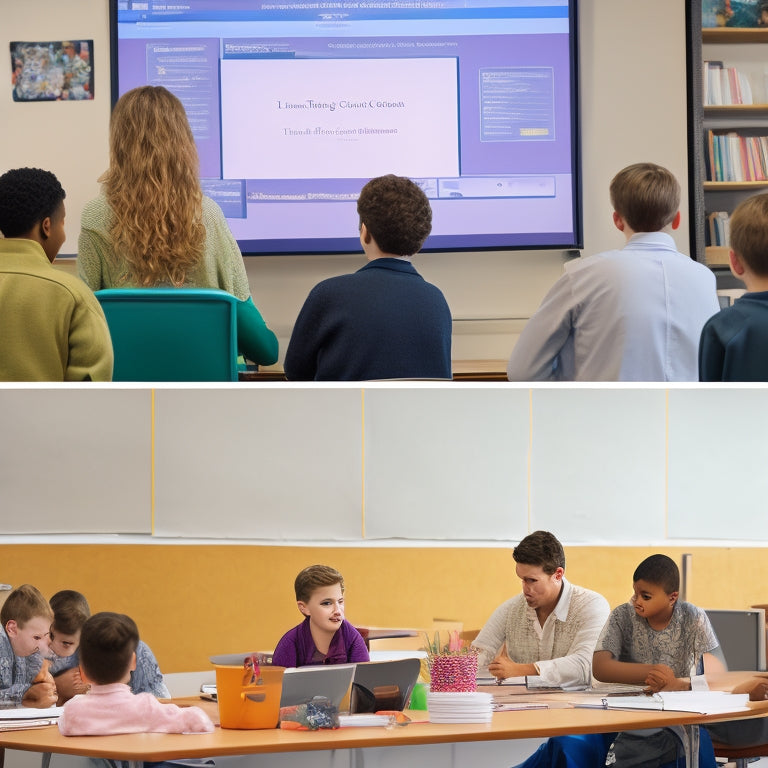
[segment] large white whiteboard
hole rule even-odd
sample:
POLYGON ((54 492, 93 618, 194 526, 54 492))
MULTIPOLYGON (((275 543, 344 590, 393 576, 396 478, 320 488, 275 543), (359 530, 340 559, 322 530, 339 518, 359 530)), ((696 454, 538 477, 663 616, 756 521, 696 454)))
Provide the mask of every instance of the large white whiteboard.
POLYGON ((151 533, 151 394, 150 390, 84 389, 61 387, 56 389, 0 389, 0 504, 2 533, 151 533))
POLYGON ((361 539, 361 392, 355 389, 244 388, 220 390, 157 390, 156 395, 155 473, 156 477, 155 534, 163 536, 307 540, 361 539))
POLYGON ((658 389, 557 389, 533 391, 532 429, 534 434, 531 476, 532 529, 551 529, 570 543, 595 543, 614 542, 628 544, 644 541, 662 540, 665 535, 665 391, 658 389))
POLYGON ((523 389, 490 389, 486 391, 451 387, 447 389, 370 390, 366 392, 365 427, 366 485, 366 535, 371 538, 471 540, 518 540, 527 533, 526 500, 527 496, 528 392, 523 389))
POLYGON ((566 543, 635 545, 700 541, 768 542, 768 523, 764 511, 768 488, 764 465, 768 428, 766 388, 548 387, 529 389, 509 385, 469 387, 450 383, 425 386, 168 388, 154 391, 154 464, 152 390, 62 387, 34 389, 0 388, 0 505, 3 534, 141 534, 164 538, 356 543, 381 541, 514 542, 534 528, 552 529, 566 543))
POLYGON ((718 540, 768 541, 768 472, 765 465, 768 452, 768 389, 718 388, 670 391, 669 490, 669 536, 676 538, 695 538, 718 540))

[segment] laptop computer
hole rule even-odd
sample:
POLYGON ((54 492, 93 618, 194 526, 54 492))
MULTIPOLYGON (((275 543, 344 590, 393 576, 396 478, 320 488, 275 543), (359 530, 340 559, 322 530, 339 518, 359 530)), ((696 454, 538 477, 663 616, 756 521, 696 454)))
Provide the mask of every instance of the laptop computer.
POLYGON ((341 665, 327 665, 307 666, 287 669, 284 673, 280 706, 284 707, 297 705, 311 701, 314 697, 321 696, 326 698, 338 709, 350 688, 355 670, 355 664, 343 664, 341 665))
MULTIPOLYGON (((355 664, 344 664, 342 665, 320 665, 286 669, 283 676, 280 707, 292 706, 307 702, 318 696, 326 697, 337 709, 349 691, 355 669, 355 664)), ((209 660, 215 665, 234 666, 243 666, 255 656, 260 665, 271 666, 272 652, 242 652, 210 656, 209 660)), ((202 693, 208 697, 216 699, 217 695, 215 686, 207 685, 202 693)))
POLYGON ((381 710, 389 710, 402 711, 408 703, 411 693, 420 673, 421 663, 419 658, 407 658, 398 660, 358 663, 355 670, 350 699, 350 712, 354 714, 374 712, 381 710))

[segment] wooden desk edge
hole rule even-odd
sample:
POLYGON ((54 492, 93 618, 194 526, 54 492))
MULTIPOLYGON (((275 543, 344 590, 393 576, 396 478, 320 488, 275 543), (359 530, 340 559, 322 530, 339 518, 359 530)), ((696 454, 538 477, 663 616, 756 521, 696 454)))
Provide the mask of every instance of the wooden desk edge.
MULTIPOLYGON (((452 360, 452 373, 454 381, 507 381, 506 366, 508 361, 489 359, 485 360, 452 360)), ((275 366, 267 369, 253 370, 243 370, 238 372, 238 381, 245 382, 287 381, 281 367, 275 366)))
POLYGON ((491 724, 435 724, 419 721, 428 717, 427 712, 413 711, 408 713, 415 721, 405 727, 385 728, 351 728, 311 732, 268 730, 228 730, 217 727, 213 733, 192 735, 145 733, 109 736, 67 737, 61 735, 56 726, 20 731, 0 732, 0 747, 25 751, 57 753, 128 760, 162 761, 172 759, 344 749, 535 738, 582 733, 596 733, 674 725, 700 724, 768 715, 768 702, 752 705, 752 712, 703 715, 694 713, 589 709, 562 709, 528 710, 495 713, 491 724))

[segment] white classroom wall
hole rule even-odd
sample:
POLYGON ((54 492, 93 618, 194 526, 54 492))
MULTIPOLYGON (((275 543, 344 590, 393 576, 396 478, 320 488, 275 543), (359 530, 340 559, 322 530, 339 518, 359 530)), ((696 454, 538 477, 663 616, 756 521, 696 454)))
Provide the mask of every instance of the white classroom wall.
MULTIPOLYGON (((582 142, 585 254, 620 246, 624 240, 611 224, 607 186, 615 171, 630 163, 647 159, 667 166, 680 178, 683 188, 683 222, 687 220, 687 168, 685 40, 685 3, 681 0, 580 0, 582 142)), ((57 173, 68 193, 67 240, 61 253, 75 253, 80 212, 85 202, 99 191, 96 179, 108 164, 109 76, 108 2, 104 0, 29 0, 15 3, 3 2, 0 49, 7 51, 12 40, 94 39, 95 48, 95 96, 94 102, 13 103, 9 84, 0 93, 0 171, 27 164, 47 168, 57 173)), ((416 261, 417 268, 444 291, 454 315, 454 359, 506 359, 519 331, 561 271, 566 255, 558 251, 423 254, 416 261)), ((280 338, 282 359, 296 315, 310 288, 321 278, 354 270, 363 263, 357 255, 311 256, 249 257, 246 264, 255 302, 280 338)), ((679 249, 688 252, 688 228, 684 225, 675 235, 679 249)), ((61 261, 64 269, 73 270, 72 262, 61 261)), ((6 56, 7 72, 10 76, 10 56, 6 56)))

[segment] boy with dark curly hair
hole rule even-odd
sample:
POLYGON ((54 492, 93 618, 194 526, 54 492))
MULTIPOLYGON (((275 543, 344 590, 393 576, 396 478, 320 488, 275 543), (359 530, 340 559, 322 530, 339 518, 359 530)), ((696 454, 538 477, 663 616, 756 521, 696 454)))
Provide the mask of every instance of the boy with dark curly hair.
POLYGON ((372 179, 362 189, 358 201, 360 242, 369 262, 357 272, 324 280, 312 289, 295 323, 284 364, 286 376, 291 380, 361 380, 404 378, 450 379, 452 318, 447 302, 439 289, 423 279, 411 264, 411 259, 421 248, 431 230, 432 213, 429 201, 423 190, 409 179, 392 175, 372 179))
POLYGON ((113 355, 111 340, 103 312, 95 296, 79 279, 53 268, 52 263, 65 240, 65 192, 53 172, 34 168, 21 168, 6 172, 0 178, 0 231, 4 236, 0 241, 0 328, 0 381, 110 381, 112 377, 113 355))

